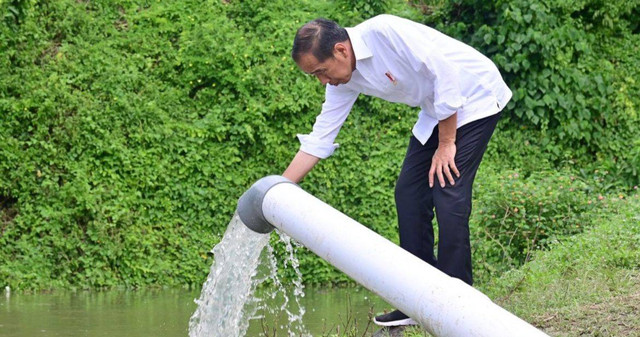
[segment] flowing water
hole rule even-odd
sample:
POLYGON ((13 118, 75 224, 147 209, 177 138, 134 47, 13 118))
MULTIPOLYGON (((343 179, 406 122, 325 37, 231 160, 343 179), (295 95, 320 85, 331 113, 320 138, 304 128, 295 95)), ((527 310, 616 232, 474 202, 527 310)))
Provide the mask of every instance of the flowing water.
POLYGON ((267 314, 274 316, 284 313, 287 318, 287 324, 279 327, 286 330, 289 336, 310 336, 306 330, 302 321, 305 310, 299 301, 304 295, 301 275, 298 267, 299 263, 294 253, 295 249, 291 239, 283 233, 278 233, 287 253, 283 266, 293 268, 297 277, 293 282, 294 286, 292 297, 277 276, 277 261, 272 247, 268 244, 270 236, 253 232, 245 226, 236 214, 231 221, 223 238, 213 249, 214 261, 200 297, 196 302, 198 307, 189 321, 189 337, 210 337, 214 336, 237 337, 244 336, 248 327, 250 319, 262 319, 267 314), (253 295, 257 286, 269 279, 273 285, 273 290, 263 292, 263 297, 253 295), (261 260, 266 260, 266 272, 258 275, 258 266, 261 260), (281 304, 275 308, 272 304, 275 299, 281 299, 281 304), (266 254, 261 254, 267 245, 266 254))
POLYGON ((255 287, 253 280, 262 250, 269 240, 269 236, 253 232, 244 225, 236 214, 230 223, 221 242, 213 248, 214 261, 200 297, 196 302, 198 307, 189 322, 189 337, 231 336, 244 336, 247 328, 249 319, 253 313, 245 309, 245 305, 250 300, 255 287))
POLYGON ((304 307, 301 303, 301 299, 305 297, 304 287, 302 284, 302 276, 299 270, 299 262, 295 255, 295 248, 298 244, 293 241, 285 234, 276 230, 279 236, 280 240, 284 245, 287 254, 282 263, 284 268, 292 267, 297 277, 292 281, 293 289, 289 286, 284 286, 277 276, 278 264, 273 247, 268 245, 266 251, 264 276, 255 280, 256 285, 269 280, 272 286, 264 287, 261 292, 254 296, 254 300, 259 303, 257 313, 250 319, 257 320, 264 320, 268 317, 275 317, 277 320, 282 321, 279 317, 286 316, 286 323, 275 328, 285 331, 290 336, 311 336, 308 332, 303 322, 303 316, 306 311, 304 307))

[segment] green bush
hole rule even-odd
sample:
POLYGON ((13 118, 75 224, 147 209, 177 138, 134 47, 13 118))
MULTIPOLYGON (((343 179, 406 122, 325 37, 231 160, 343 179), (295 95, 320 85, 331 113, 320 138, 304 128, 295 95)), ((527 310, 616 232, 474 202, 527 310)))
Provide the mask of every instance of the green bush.
POLYGON ((519 266, 526 262, 533 251, 543 249, 557 239, 575 234, 591 226, 594 216, 604 205, 603 196, 594 193, 589 185, 580 179, 562 172, 550 171, 543 171, 524 176, 518 171, 509 170, 496 173, 486 172, 494 168, 490 167, 483 167, 475 184, 475 203, 471 221, 471 233, 473 244, 473 258, 482 283, 503 272, 519 266))
MULTIPOLYGON (((2 215, 0 242, 0 282, 15 288, 92 287, 201 284, 212 261, 207 252, 218 241, 234 211, 238 197, 259 177, 281 173, 299 146, 294 134, 308 130, 322 103, 323 89, 316 81, 301 74, 289 56, 292 37, 301 23, 321 15, 341 20, 340 9, 327 2, 299 3, 284 1, 191 1, 140 3, 133 1, 25 1, 20 19, 7 18, 0 27, 0 195, 2 215)), ((394 168, 385 163, 389 156, 397 156, 405 149, 396 136, 408 128, 410 120, 381 130, 378 123, 398 119, 402 111, 395 107, 380 113, 363 109, 382 109, 382 102, 370 100, 359 103, 345 128, 353 131, 340 138, 344 145, 334 159, 326 161, 304 184, 305 188, 344 210, 358 210, 374 226, 390 233, 388 217, 394 216, 389 190, 380 187, 392 185, 394 168), (366 198, 373 189, 382 191, 374 198, 366 198), (366 157, 359 152, 371 148, 366 157)), ((305 270, 322 270, 320 277, 308 272, 310 282, 330 282, 339 273, 308 255, 305 270)), ((9 10, 13 3, 3 3, 2 10, 9 10)))
MULTIPOLYGON (((0 283, 19 288, 93 287, 202 284, 212 260, 207 253, 219 240, 235 209, 238 197, 261 176, 281 173, 299 147, 295 134, 308 132, 323 100, 323 87, 298 70, 288 54, 295 31, 302 23, 317 17, 330 17, 347 26, 383 11, 421 20, 414 8, 401 1, 173 1, 141 2, 130 0, 105 1, 5 1, 0 6, 5 19, 0 22, 0 261, 0 283)), ((441 2, 441 10, 423 20, 440 20, 441 28, 460 36, 495 58, 516 94, 486 157, 503 168, 515 168, 526 179, 549 165, 565 164, 586 168, 575 175, 595 189, 613 189, 636 180, 640 157, 637 130, 637 36, 636 9, 627 10, 626 3, 587 3, 557 7, 535 3, 531 10, 520 0, 496 3, 441 2), (516 7, 524 17, 531 11, 546 20, 533 20, 544 34, 521 42, 529 24, 518 17, 516 7), (588 22, 589 17, 611 17, 613 28, 588 22), (496 15, 470 16, 468 9, 493 11, 496 15), (451 16, 438 15, 457 8, 451 16), (552 114, 545 108, 561 106, 552 114), (502 49, 489 49, 498 41, 502 49), (524 104, 532 101, 545 107, 524 104)), ((359 98, 339 137, 340 148, 332 158, 324 161, 301 183, 303 188, 386 237, 397 241, 393 189, 417 110, 368 97, 359 98)), ((301 269, 307 283, 347 282, 345 275, 301 249, 301 269)), ((498 181, 479 188, 478 200, 507 200, 508 195, 491 195, 498 181)), ((488 244, 483 259, 498 264, 504 252, 488 244)), ((513 247, 518 260, 531 235, 513 247)), ((575 201, 562 197, 559 204, 575 201)), ((525 205, 529 215, 535 205, 525 205)), ((556 213, 570 206, 557 206, 556 213)), ((508 225, 519 226, 515 218, 508 225)), ((501 231, 495 222, 489 227, 501 231)))
MULTIPOLYGON (((613 188, 630 188, 640 182, 637 169, 640 165, 637 143, 640 118, 638 111, 640 100, 634 93, 639 91, 640 63, 639 57, 640 39, 637 20, 640 1, 618 0, 614 1, 592 0, 577 1, 521 0, 479 1, 473 0, 452 0, 448 1, 413 1, 422 4, 437 3, 434 15, 425 16, 425 21, 477 48, 493 59, 502 72, 514 95, 505 115, 508 122, 507 129, 516 130, 523 128, 535 130, 538 135, 529 139, 556 166, 575 166, 608 169, 616 177, 608 182, 613 188)), ((513 151, 509 147, 500 150, 507 156, 513 151)))

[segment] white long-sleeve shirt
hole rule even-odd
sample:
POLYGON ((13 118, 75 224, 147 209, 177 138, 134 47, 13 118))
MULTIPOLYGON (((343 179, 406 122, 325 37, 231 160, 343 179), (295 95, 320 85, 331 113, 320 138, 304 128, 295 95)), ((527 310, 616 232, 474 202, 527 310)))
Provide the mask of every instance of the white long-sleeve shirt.
POLYGON ((397 102, 421 108, 412 131, 415 137, 423 144, 428 140, 439 120, 445 119, 457 112, 457 127, 497 113, 507 104, 512 95, 493 62, 475 49, 432 28, 409 20, 390 15, 379 15, 347 30, 356 60, 356 67, 349 82, 338 86, 326 85, 325 101, 310 134, 297 136, 301 143, 300 150, 320 158, 328 158, 338 146, 334 141, 360 93, 378 97, 391 102, 397 102))

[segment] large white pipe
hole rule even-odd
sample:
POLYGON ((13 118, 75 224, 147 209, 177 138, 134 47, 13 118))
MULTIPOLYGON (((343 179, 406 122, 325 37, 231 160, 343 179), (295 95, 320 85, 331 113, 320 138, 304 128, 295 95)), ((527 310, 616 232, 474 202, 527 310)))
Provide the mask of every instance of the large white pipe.
POLYGON ((238 207, 239 216, 247 226, 259 232, 268 233, 273 226, 285 233, 415 320, 433 335, 458 337, 479 336, 493 337, 534 336, 547 336, 546 334, 492 302, 487 296, 458 279, 452 278, 306 192, 283 177, 269 176, 259 181, 241 197, 238 207))

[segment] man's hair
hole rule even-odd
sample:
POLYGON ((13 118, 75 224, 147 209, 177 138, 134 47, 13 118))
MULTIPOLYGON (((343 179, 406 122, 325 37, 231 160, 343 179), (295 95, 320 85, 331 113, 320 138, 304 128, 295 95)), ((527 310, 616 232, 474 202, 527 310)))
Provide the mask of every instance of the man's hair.
POLYGON ((349 39, 346 29, 340 26, 334 21, 322 18, 318 18, 307 23, 298 30, 295 37, 291 54, 293 59, 297 63, 302 55, 310 52, 319 62, 323 62, 333 56, 333 49, 336 43, 343 42, 349 39))

